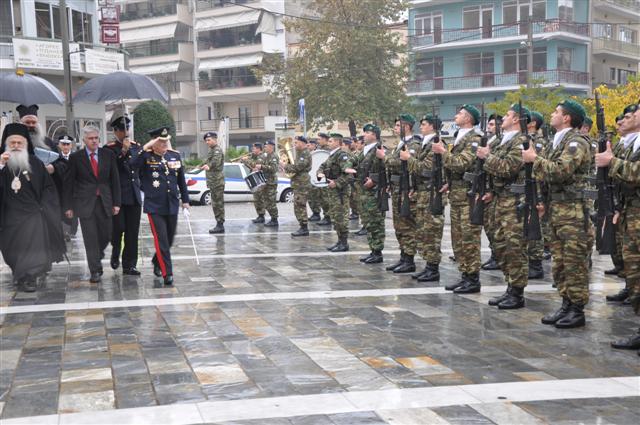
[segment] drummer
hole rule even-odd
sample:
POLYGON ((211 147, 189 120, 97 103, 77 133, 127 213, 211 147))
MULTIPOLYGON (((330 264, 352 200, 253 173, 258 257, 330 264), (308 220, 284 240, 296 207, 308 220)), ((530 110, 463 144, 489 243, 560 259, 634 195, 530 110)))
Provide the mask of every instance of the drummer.
MULTIPOLYGON (((260 143, 253 143, 251 153, 248 158, 242 160, 241 162, 245 165, 250 169, 253 170, 263 156, 263 145, 260 143)), ((264 215, 265 210, 263 201, 259 191, 252 191, 254 202, 254 206, 256 210, 257 214, 256 218, 252 220, 252 223, 257 224, 261 224, 265 222, 264 215)))

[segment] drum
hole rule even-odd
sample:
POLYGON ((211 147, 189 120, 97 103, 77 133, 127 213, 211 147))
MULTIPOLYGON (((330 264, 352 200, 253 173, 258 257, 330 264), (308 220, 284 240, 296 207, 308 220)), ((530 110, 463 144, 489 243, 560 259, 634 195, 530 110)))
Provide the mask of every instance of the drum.
POLYGON ((320 150, 316 150, 311 153, 311 168, 309 172, 311 184, 316 187, 327 187, 328 183, 324 177, 319 180, 317 176, 317 173, 321 165, 327 160, 330 155, 329 151, 320 150))
POLYGON ((266 183, 266 179, 263 172, 260 170, 250 174, 244 179, 246 183, 250 190, 254 193, 262 188, 266 183))

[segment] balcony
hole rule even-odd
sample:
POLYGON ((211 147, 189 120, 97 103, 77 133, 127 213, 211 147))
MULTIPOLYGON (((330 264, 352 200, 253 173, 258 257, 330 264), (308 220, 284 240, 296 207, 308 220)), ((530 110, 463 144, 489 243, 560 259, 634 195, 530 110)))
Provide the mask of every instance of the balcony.
POLYGON ((176 136, 194 136, 197 134, 196 129, 196 121, 190 121, 184 120, 186 121, 175 121, 176 136))
MULTIPOLYGON (((162 5, 139 10, 132 9, 128 6, 136 6, 135 4, 129 5, 121 5, 120 21, 122 22, 166 16, 177 14, 177 3, 170 3, 162 5)), ((149 2, 148 5, 153 6, 153 2, 149 2)))
POLYGON ((168 40, 154 41, 143 43, 135 43, 126 46, 126 49, 129 53, 131 59, 142 57, 157 56, 177 54, 179 49, 179 41, 172 39, 166 39, 168 40))
POLYGON ((233 6, 239 4, 247 4, 256 2, 256 0, 196 0, 196 10, 197 12, 214 9, 219 9, 225 7, 233 6))
MULTIPOLYGON (((493 74, 485 74, 461 77, 438 78, 408 81, 407 90, 409 95, 455 94, 460 93, 503 91, 509 89, 516 89, 521 85, 526 83, 526 73, 493 74)), ((560 70, 537 71, 533 73, 533 80, 544 80, 544 85, 559 85, 588 90, 590 82, 588 73, 584 72, 560 70)))
MULTIPOLYGON (((173 3, 142 10, 134 10, 121 12, 120 16, 121 24, 120 22, 121 31, 125 31, 142 27, 160 25, 170 23, 180 22, 188 26, 192 26, 192 17, 187 4, 177 3, 173 3)), ((156 4, 156 2, 148 2, 148 4, 156 4)))
MULTIPOLYGON (((462 46, 468 46, 472 44, 484 45, 501 43, 507 41, 511 42, 515 39, 526 38, 528 30, 528 22, 497 25, 467 29, 436 30, 429 34, 410 38, 411 49, 418 50, 430 49, 439 47, 443 49, 454 47, 456 43, 462 46)), ((589 29, 587 24, 572 22, 566 22, 552 19, 533 22, 533 34, 540 37, 544 34, 556 33, 569 34, 569 38, 578 37, 588 43, 589 29)))
MULTIPOLYGON (((263 131, 265 128, 265 118, 262 116, 258 117, 229 118, 230 131, 241 132, 245 131, 249 132, 258 130, 263 131)), ((217 131, 220 124, 220 119, 215 120, 200 120, 200 131, 217 131)))
POLYGON ((593 41, 592 50, 594 55, 603 55, 603 54, 616 56, 625 59, 631 59, 637 61, 640 59, 640 45, 606 38, 594 38, 593 41))
POLYGON ((637 17, 640 17, 640 0, 594 0, 593 3, 594 7, 602 10, 621 14, 626 15, 630 14, 637 17))
POLYGON ((242 96, 243 99, 250 100, 260 100, 264 99, 267 93, 261 82, 257 80, 255 76, 250 75, 236 77, 218 76, 209 77, 209 79, 199 81, 200 96, 205 97, 213 97, 220 102, 237 100, 238 96, 242 96))
POLYGON ((139 43, 125 46, 125 50, 130 53, 130 66, 137 67, 135 66, 153 65, 164 62, 182 62, 190 64, 194 64, 193 44, 189 42, 184 42, 173 40, 162 40, 161 42, 139 43))

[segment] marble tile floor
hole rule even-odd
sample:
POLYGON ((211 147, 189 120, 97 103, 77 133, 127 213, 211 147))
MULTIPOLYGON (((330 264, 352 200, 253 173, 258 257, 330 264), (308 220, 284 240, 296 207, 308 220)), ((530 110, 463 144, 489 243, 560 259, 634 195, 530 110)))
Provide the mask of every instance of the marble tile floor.
MULTIPOLYGON (((366 239, 352 237, 350 254, 328 255, 324 247, 334 242, 335 234, 320 227, 305 241, 288 236, 297 226, 292 216, 283 215, 277 233, 248 224, 245 219, 229 220, 224 237, 207 235, 209 208, 194 208, 193 225, 202 264, 196 265, 188 239, 178 238, 174 247, 176 286, 166 289, 151 277, 149 226, 143 225, 142 278, 124 277, 106 266, 102 284, 89 284, 80 235, 70 245, 71 264, 57 264, 43 287, 34 294, 15 293, 6 266, 0 269, 0 423, 172 423, 284 424, 569 423, 636 423, 640 413, 640 359, 634 351, 611 350, 609 340, 635 332, 639 323, 630 308, 604 303, 604 295, 619 290, 623 281, 602 275, 611 259, 594 254, 587 327, 569 332, 540 325, 540 315, 558 307, 557 295, 550 285, 550 263, 545 261, 546 279, 530 282, 526 309, 508 312, 488 307, 486 301, 504 288, 500 271, 482 273, 483 293, 464 296, 454 295, 441 287, 458 276, 456 265, 447 258, 452 249, 446 228, 440 284, 423 284, 384 271, 384 265, 364 266, 356 260, 366 249, 366 239)), ((398 248, 388 219, 386 263, 397 258, 398 248)), ((186 235, 186 223, 180 221, 178 233, 186 235)))

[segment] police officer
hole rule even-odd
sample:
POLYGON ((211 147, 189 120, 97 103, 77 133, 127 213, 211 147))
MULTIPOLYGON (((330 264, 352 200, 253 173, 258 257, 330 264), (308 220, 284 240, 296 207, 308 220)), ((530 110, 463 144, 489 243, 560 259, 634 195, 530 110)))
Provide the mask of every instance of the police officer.
POLYGON ((141 274, 136 268, 138 256, 138 240, 140 224, 142 200, 140 190, 140 183, 138 170, 130 164, 130 159, 138 153, 139 147, 137 143, 128 139, 128 131, 131 119, 121 111, 114 114, 110 122, 115 138, 112 142, 108 143, 106 147, 116 155, 121 191, 121 208, 120 213, 112 217, 112 234, 111 239, 112 251, 110 265, 115 270, 120 266, 120 256, 122 252, 122 262, 123 274, 136 276, 141 274), (123 250, 120 246, 124 235, 124 245, 123 250))
POLYGON ((170 143, 169 127, 164 126, 148 132, 152 139, 144 145, 143 151, 132 156, 131 163, 134 168, 139 168, 142 181, 142 187, 145 194, 144 203, 144 212, 147 213, 154 240, 156 252, 153 257, 154 273, 158 277, 162 276, 166 285, 173 285, 173 273, 170 249, 176 231, 180 202, 184 210, 189 208, 187 188, 184 175, 184 165, 178 152, 170 149, 170 143))
POLYGON ((311 168, 311 161, 309 152, 307 149, 307 139, 303 136, 295 136, 295 146, 296 154, 295 161, 292 165, 284 162, 279 163, 286 173, 291 174, 291 184, 294 194, 294 212, 300 226, 301 227, 290 235, 295 237, 304 236, 309 236, 308 226, 307 207, 307 199, 310 188, 310 181, 309 172, 311 168))
MULTIPOLYGON (((60 171, 53 174, 52 177, 58 191, 62 206, 62 201, 64 182, 64 176, 68 168, 68 163, 70 155, 73 149, 74 139, 67 135, 63 135, 58 140, 58 147, 60 155, 58 159, 54 163, 54 168, 60 171)), ((63 230, 65 241, 70 241, 71 237, 76 234, 78 225, 78 218, 75 216, 70 219, 62 214, 62 218, 63 230)))
POLYGON ((200 168, 206 171, 207 183, 211 196, 211 202, 214 215, 216 222, 216 226, 208 231, 211 234, 225 233, 224 224, 225 220, 224 197, 224 189, 225 185, 224 172, 224 153, 218 144, 216 132, 207 132, 204 136, 204 140, 209 148, 209 152, 204 164, 200 168))

